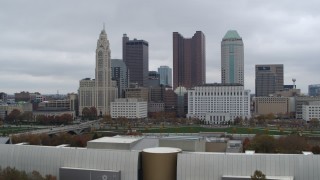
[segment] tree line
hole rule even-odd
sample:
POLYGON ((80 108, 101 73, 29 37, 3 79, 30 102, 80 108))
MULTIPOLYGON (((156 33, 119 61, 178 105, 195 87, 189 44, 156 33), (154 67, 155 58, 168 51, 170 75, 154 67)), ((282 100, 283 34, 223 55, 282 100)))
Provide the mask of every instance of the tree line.
POLYGON ((264 134, 258 134, 260 135, 256 135, 251 141, 248 137, 243 142, 243 150, 253 150, 257 153, 272 153, 293 154, 301 154, 303 150, 304 151, 311 151, 315 154, 320 154, 320 147, 317 145, 310 145, 305 137, 294 134, 286 136, 283 136, 277 139, 272 136, 264 134))
MULTIPOLYGON (((64 114, 60 115, 40 115, 36 116, 35 121, 37 123, 44 125, 51 125, 56 124, 54 125, 66 124, 70 124, 73 120, 73 116, 70 114, 64 114)), ((19 110, 17 109, 13 109, 5 118, 5 122, 11 124, 18 124, 24 121, 29 122, 34 121, 33 113, 31 112, 23 112, 23 113, 19 110)), ((0 117, 0 121, 4 121, 1 119, 0 117)))
POLYGON ((93 139, 93 136, 89 134, 77 135, 73 135, 66 133, 61 133, 56 135, 50 136, 47 134, 32 134, 16 135, 11 137, 11 140, 13 144, 21 143, 23 142, 27 142, 31 145, 56 146, 63 144, 70 144, 71 147, 85 147, 87 146, 87 142, 93 139))
POLYGON ((38 171, 34 171, 30 173, 26 173, 25 171, 20 171, 14 168, 8 167, 7 167, 3 169, 0 166, 0 180, 36 180, 54 180, 58 179, 54 176, 52 175, 45 175, 45 177, 42 176, 38 171))

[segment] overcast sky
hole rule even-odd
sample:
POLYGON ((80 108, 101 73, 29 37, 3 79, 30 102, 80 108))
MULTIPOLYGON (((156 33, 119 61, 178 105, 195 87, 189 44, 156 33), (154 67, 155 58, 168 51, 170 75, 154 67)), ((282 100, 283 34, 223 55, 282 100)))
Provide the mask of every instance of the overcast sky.
POLYGON ((122 58, 122 36, 125 32, 131 39, 135 38, 149 41, 149 70, 156 70, 161 65, 167 65, 172 67, 172 32, 179 32, 185 37, 190 37, 198 30, 204 32, 206 39, 206 71, 207 83, 221 82, 221 75, 220 70, 221 62, 220 46, 222 38, 229 29, 237 30, 244 42, 245 62, 245 88, 254 93, 255 64, 284 64, 284 72, 285 84, 292 84, 291 78, 297 78, 296 86, 306 93, 309 84, 319 84, 320 54, 320 0, 301 1, 283 0, 165 0, 91 0, 53 0, 9 0, 0 2, 0 91, 10 94, 21 91, 38 92, 46 94, 77 92, 80 79, 87 77, 94 78, 95 52, 97 40, 104 23, 110 44, 112 58, 122 58))

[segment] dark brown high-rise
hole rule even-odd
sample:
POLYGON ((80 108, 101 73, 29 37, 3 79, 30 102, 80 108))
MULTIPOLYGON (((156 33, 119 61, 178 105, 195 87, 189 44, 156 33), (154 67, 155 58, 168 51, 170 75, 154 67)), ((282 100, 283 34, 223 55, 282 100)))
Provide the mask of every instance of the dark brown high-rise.
POLYGON ((199 85, 205 84, 206 80, 206 68, 205 45, 205 38, 204 34, 200 31, 196 31, 196 32, 192 38, 185 38, 177 32, 173 32, 173 87, 175 90, 178 86, 182 86, 186 88, 190 88, 199 85))
POLYGON ((124 33, 122 40, 123 38, 123 60, 125 63, 129 71, 129 75, 130 83, 136 83, 140 86, 148 86, 148 77, 149 69, 148 60, 149 62, 148 53, 148 49, 149 45, 147 41, 134 39, 129 41, 129 37, 125 34, 124 33))

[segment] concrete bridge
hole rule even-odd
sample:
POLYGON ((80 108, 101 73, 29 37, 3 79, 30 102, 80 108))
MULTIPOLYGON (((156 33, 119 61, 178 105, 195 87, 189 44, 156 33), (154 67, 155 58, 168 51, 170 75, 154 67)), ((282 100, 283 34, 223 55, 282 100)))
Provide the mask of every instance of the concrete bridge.
POLYGON ((67 132, 67 133, 72 134, 81 134, 86 131, 90 131, 91 128, 99 126, 100 120, 93 120, 95 121, 90 121, 74 125, 69 125, 53 127, 49 127, 45 129, 43 129, 35 130, 21 133, 11 134, 14 135, 33 134, 46 134, 50 135, 67 132))

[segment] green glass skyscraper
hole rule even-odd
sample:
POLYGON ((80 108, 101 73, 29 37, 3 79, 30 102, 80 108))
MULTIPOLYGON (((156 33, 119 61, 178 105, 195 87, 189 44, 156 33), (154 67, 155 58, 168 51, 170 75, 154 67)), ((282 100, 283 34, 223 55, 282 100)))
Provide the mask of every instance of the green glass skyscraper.
POLYGON ((242 39, 237 32, 238 31, 233 30, 229 30, 223 38, 221 44, 221 81, 223 84, 232 83, 238 83, 244 85, 244 47, 242 39))

